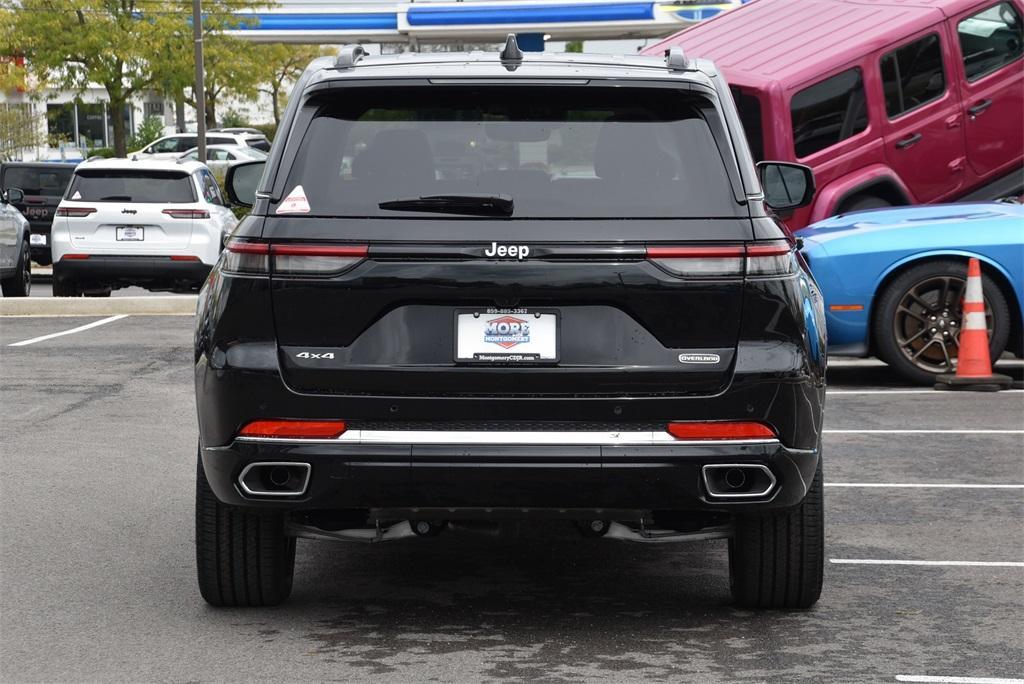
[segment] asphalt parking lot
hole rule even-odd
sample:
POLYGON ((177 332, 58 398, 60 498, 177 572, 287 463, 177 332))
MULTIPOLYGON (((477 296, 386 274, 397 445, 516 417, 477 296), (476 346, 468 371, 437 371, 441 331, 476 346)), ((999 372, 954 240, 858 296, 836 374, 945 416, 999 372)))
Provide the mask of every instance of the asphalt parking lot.
MULTIPOLYGON (((194 579, 193 530, 196 424, 191 381, 191 316, 128 316, 68 334, 10 347, 108 318, 0 318, 0 363, 2 367, 0 525, 0 681, 174 680, 509 681, 960 681, 940 677, 1011 678, 1024 676, 1024 393, 942 393, 902 385, 878 362, 839 362, 830 371, 825 442, 828 558, 823 599, 808 612, 753 613, 730 607, 725 542, 647 546, 580 538, 564 527, 530 527, 517 540, 453 534, 374 547, 300 540, 293 597, 275 610, 215 610, 201 602, 194 579)), ((1012 360, 999 368, 1021 380, 1024 364, 1012 360)))

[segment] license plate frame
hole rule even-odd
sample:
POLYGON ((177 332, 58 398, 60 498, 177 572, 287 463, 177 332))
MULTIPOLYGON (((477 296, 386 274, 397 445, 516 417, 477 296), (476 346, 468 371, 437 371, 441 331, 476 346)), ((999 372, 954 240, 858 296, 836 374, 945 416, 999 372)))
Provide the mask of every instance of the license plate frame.
POLYGON ((145 228, 142 226, 117 226, 115 230, 115 237, 117 241, 145 241, 145 228), (136 232, 138 236, 136 237, 136 232))
POLYGON ((453 317, 453 357, 456 364, 491 366, 552 365, 559 363, 561 347, 561 311, 554 308, 481 308, 456 308, 453 317), (521 329, 507 331, 506 335, 498 335, 506 342, 486 341, 486 324, 500 318, 514 319, 506 323, 533 323, 525 341, 515 341, 515 337, 522 337, 521 329), (463 319, 468 321, 464 336, 460 323, 463 319))

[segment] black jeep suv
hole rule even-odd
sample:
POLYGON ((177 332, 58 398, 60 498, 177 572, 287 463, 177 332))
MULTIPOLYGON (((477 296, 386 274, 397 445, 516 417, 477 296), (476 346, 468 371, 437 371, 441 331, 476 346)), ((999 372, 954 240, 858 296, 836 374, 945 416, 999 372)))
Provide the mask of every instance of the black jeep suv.
POLYGON ((268 605, 284 601, 291 589, 296 537, 370 541, 432 536, 470 520, 486 525, 517 518, 561 519, 587 535, 645 542, 728 538, 733 597, 742 607, 810 607, 821 593, 823 550, 821 438, 825 358, 822 297, 787 233, 772 213, 801 206, 814 192, 806 166, 766 163, 755 169, 727 86, 712 64, 673 52, 664 59, 521 53, 511 38, 503 52, 365 57, 358 46, 312 64, 297 84, 269 160, 232 168, 228 194, 253 210, 238 226, 199 297, 195 373, 200 430, 196 524, 199 585, 204 598, 214 605, 268 605))

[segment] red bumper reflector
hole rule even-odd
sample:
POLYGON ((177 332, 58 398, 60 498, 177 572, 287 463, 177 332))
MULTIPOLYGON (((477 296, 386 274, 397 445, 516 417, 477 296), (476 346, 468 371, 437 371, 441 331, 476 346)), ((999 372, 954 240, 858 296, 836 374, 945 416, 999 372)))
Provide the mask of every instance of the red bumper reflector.
POLYGON ((91 256, 88 254, 82 254, 72 253, 70 254, 65 254, 62 258, 62 260, 84 260, 89 258, 91 256))
POLYGON ((338 437, 346 431, 346 421, 334 420, 258 420, 247 423, 240 432, 239 436, 248 437, 311 439, 319 438, 324 439, 329 439, 338 437))
POLYGON ((718 421, 716 422, 673 422, 668 424, 666 429, 674 437, 679 439, 702 440, 774 439, 778 438, 775 432, 765 424, 757 422, 729 421, 718 421))
POLYGON ((201 260, 198 256, 186 255, 173 255, 169 258, 173 261, 184 261, 197 262, 201 260))

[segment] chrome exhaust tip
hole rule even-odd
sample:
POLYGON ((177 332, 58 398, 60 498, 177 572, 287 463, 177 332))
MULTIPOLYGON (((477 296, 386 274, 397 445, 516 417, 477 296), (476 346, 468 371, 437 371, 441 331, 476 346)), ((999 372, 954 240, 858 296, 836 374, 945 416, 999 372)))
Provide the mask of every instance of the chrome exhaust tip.
POLYGON ((237 481, 242 493, 251 496, 297 497, 306 493, 311 475, 311 464, 299 462, 254 462, 247 465, 241 472, 237 481))
POLYGON ((702 478, 709 499, 720 500, 742 500, 768 497, 774 490, 778 481, 769 468, 762 464, 751 464, 710 464, 702 466, 702 478))

